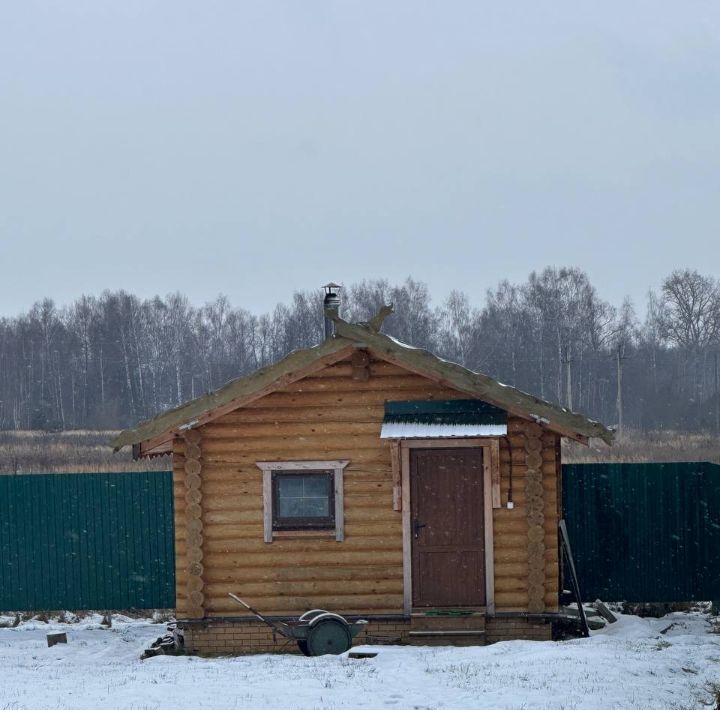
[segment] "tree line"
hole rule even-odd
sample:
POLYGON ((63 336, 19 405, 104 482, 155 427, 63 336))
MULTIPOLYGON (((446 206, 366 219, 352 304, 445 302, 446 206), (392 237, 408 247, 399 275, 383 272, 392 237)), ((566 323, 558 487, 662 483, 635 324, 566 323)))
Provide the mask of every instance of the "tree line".
MULTIPOLYGON (((543 398, 583 412, 617 428, 720 431, 718 356, 720 349, 720 281, 692 270, 678 270, 667 276, 658 292, 649 292, 645 318, 640 322, 629 298, 617 307, 601 299, 585 273, 577 268, 547 268, 519 284, 503 281, 488 291, 484 303, 475 306, 462 291, 452 291, 440 305, 433 305, 427 285, 410 278, 400 285, 371 279, 343 288, 341 315, 350 322, 368 320, 384 303, 393 303, 396 311, 385 322, 383 331, 407 343, 419 346, 543 398)), ((144 300, 123 291, 81 297, 68 307, 58 308, 50 298, 37 302, 26 314, 0 320, 0 429, 110 429, 126 427, 275 361, 291 351, 319 343, 323 337, 322 292, 296 291, 290 303, 280 303, 270 312, 258 315, 230 304, 226 296, 196 308, 180 293, 144 300)))

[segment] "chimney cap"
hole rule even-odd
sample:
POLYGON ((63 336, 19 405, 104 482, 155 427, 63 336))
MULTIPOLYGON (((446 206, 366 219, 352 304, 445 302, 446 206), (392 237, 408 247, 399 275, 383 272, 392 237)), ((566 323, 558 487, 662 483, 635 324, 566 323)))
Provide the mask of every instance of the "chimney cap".
POLYGON ((322 288, 329 290, 334 290, 342 288, 342 286, 333 282, 329 282, 329 283, 322 286, 322 288))

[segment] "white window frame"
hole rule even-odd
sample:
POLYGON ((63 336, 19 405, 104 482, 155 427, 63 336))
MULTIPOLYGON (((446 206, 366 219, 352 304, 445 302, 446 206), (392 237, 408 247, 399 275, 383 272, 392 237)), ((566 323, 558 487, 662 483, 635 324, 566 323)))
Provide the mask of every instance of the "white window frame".
MULTIPOLYGON (((272 471, 278 471, 301 474, 310 470, 332 470, 334 474, 334 489, 335 521, 334 536, 336 541, 340 542, 344 541, 344 492, 343 477, 345 467, 349 464, 350 460, 302 460, 304 461, 262 462, 256 462, 257 467, 261 469, 263 477, 263 506, 264 528, 264 543, 273 543, 273 536, 279 536, 280 531, 273 531, 273 514, 272 471)), ((322 534, 324 531, 284 531, 281 537, 304 537, 308 534, 322 534)), ((329 530, 327 534, 332 534, 333 530, 329 530)))

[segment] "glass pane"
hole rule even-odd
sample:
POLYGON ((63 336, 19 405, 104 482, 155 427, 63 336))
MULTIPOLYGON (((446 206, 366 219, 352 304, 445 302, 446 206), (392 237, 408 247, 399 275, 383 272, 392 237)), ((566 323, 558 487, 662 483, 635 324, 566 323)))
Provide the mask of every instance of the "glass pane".
POLYGON ((279 501, 279 517, 305 517, 304 507, 302 498, 285 498, 281 497, 279 501))
POLYGON ((322 496, 327 498, 328 492, 328 477, 324 475, 316 475, 312 476, 303 476, 304 486, 304 496, 309 497, 322 496))
POLYGON ((287 475, 279 478, 279 493, 281 497, 287 496, 294 497, 302 497, 303 493, 303 482, 304 476, 296 475, 287 475))
POLYGON ((303 499, 303 515, 306 517, 325 517, 329 515, 328 506, 328 500, 326 496, 325 498, 307 498, 303 499))

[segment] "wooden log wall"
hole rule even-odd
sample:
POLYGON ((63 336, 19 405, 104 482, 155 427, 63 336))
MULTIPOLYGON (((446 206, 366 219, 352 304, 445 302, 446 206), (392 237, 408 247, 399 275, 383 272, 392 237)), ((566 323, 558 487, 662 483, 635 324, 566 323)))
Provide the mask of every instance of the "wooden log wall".
POLYGON ((560 437, 531 422, 511 417, 508 422, 508 437, 501 439, 501 507, 493 512, 495 547, 495 601, 497 611, 532 611, 552 611, 558 610, 559 578, 558 535, 559 509, 560 437), (507 509, 511 472, 514 508, 507 509))
MULTIPOLYGON (((368 379, 357 378, 357 366, 348 359, 199 428, 197 443, 174 442, 178 619, 245 614, 227 595, 231 591, 243 596, 251 605, 271 615, 295 614, 316 606, 348 613, 401 613, 403 608, 402 515, 397 509, 397 471, 393 472, 392 442, 379 438, 385 400, 436 399, 462 399, 468 396, 380 360, 368 362, 368 379), (344 473, 345 499, 345 541, 338 542, 324 534, 263 542, 262 474, 256 461, 325 460, 350 459, 344 473), (201 485, 185 470, 189 462, 191 471, 198 468, 201 485), (200 521, 201 529, 198 537, 191 519, 200 521)), ((494 510, 496 602, 497 610, 528 610, 530 557, 525 481, 527 469, 525 422, 511 419, 509 427, 513 451, 514 510, 494 510)), ((557 607, 557 507, 548 515, 548 506, 556 506, 556 435, 541 433, 541 460, 545 574, 544 599, 546 608, 557 607)), ((501 503, 506 504, 510 469, 508 444, 501 442, 501 503)))

